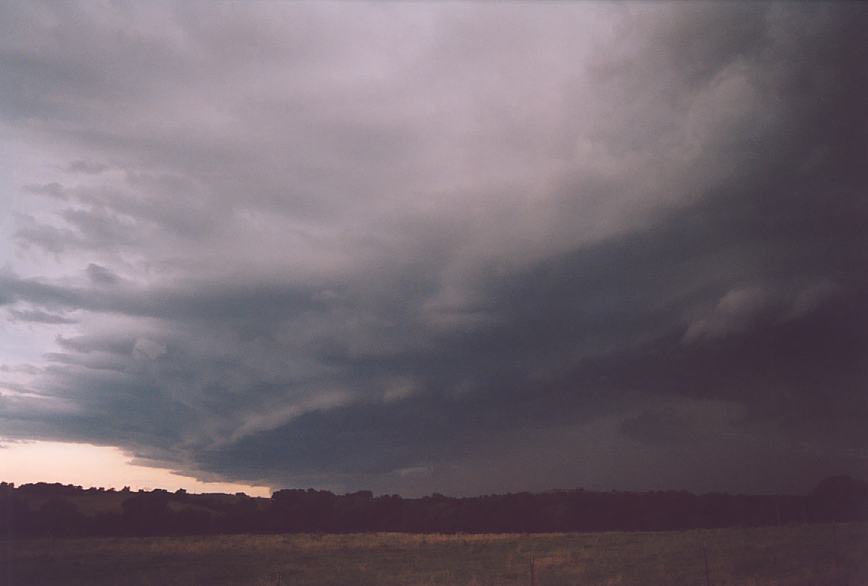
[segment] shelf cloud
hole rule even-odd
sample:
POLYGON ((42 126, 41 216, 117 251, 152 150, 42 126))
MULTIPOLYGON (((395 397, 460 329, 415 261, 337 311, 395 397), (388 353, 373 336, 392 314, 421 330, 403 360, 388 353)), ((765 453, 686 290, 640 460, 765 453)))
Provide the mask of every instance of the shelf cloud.
POLYGON ((868 280, 868 170, 868 40, 866 7, 847 3, 597 4, 276 3, 272 4, 31 2, 0 7, 0 141, 11 162, 0 164, 1 229, 0 307, 7 358, 0 357, 0 437, 115 445, 138 459, 194 476, 278 487, 371 488, 379 492, 464 494, 563 487, 764 491, 808 489, 825 473, 864 471, 868 456, 868 280))

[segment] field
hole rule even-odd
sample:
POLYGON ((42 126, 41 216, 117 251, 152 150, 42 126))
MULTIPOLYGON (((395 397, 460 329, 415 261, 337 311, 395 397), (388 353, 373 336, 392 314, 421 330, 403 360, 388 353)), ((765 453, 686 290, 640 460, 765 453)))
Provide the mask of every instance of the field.
POLYGON ((710 585, 796 586, 868 585, 868 524, 849 524, 645 533, 554 534, 532 535, 428 535, 406 534, 238 535, 221 536, 0 541, 0 583, 11 585, 263 585, 492 586, 531 585, 531 564, 536 586, 621 585, 706 585, 706 560, 710 585))

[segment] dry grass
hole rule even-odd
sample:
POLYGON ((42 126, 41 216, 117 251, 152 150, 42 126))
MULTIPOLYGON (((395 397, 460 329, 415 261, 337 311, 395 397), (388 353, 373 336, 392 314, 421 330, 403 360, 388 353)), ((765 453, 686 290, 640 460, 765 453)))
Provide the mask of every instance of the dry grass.
POLYGON ((506 535, 357 534, 341 535, 250 535, 168 538, 33 540, 0 543, 0 583, 14 585, 88 584, 179 585, 256 585, 487 586, 529 585, 530 560, 533 556, 538 586, 703 585, 702 543, 707 547, 713 586, 868 586, 868 524, 848 524, 837 527, 839 548, 835 556, 831 525, 653 533, 506 535))

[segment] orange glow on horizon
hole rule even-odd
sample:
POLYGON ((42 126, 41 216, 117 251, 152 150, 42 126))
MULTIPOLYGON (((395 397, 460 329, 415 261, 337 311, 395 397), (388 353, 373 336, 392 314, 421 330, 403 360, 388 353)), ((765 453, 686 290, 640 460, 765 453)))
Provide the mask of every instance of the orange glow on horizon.
POLYGON ((244 492, 251 496, 269 497, 272 491, 269 487, 227 482, 205 482, 176 473, 169 469, 144 466, 131 463, 129 458, 119 448, 76 443, 34 441, 30 442, 0 443, 0 480, 18 485, 39 482, 79 485, 85 488, 99 487, 120 489, 128 485, 132 490, 161 488, 171 491, 182 489, 192 493, 215 492, 231 493, 244 492))

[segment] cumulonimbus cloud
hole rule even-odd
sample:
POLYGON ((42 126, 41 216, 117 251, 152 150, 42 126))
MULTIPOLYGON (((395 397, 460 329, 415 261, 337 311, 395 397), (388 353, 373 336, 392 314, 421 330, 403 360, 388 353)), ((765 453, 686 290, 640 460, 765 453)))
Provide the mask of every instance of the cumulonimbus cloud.
MULTIPOLYGON (((0 273, 0 297, 17 339, 47 339, 49 346, 1 372, 15 408, 0 406, 3 436, 80 440, 121 446, 137 456, 191 473, 267 483, 460 492, 524 487, 520 465, 542 466, 540 482, 647 487, 648 475, 608 475, 605 464, 617 456, 633 462, 636 437, 662 451, 657 479, 693 483, 667 454, 684 434, 655 434, 660 420, 716 429, 692 449, 723 455, 733 435, 820 445, 802 480, 826 466, 855 466, 841 447, 868 441, 852 416, 867 412, 856 383, 864 370, 866 313, 856 301, 864 295, 866 145, 865 8, 853 5, 379 5, 269 5, 29 3, 3 6, 0 34, 0 125, 16 146, 14 189, 20 195, 9 236, 15 250, 0 273), (601 451, 562 447, 594 433, 601 451)), ((770 487, 777 481, 752 470, 735 489, 770 487)))

